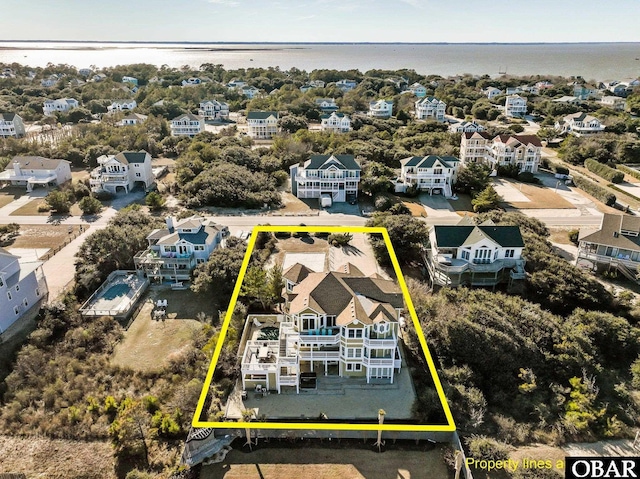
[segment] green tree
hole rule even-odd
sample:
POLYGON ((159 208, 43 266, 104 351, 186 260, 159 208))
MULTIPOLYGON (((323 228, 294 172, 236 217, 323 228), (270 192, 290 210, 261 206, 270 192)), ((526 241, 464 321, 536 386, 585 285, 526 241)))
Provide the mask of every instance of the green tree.
POLYGON ((294 133, 299 130, 308 128, 308 124, 306 118, 300 116, 292 115, 288 115, 283 117, 279 121, 279 125, 281 129, 285 131, 290 133, 294 133))
POLYGON ((84 215, 93 215, 98 213, 102 208, 102 203, 97 199, 93 197, 89 196, 84 196, 78 204, 79 208, 81 209, 84 215))
POLYGON ((240 296, 254 302, 259 302, 263 309, 266 309, 272 297, 271 292, 267 278, 267 273, 263 268, 255 266, 250 266, 247 270, 243 280, 240 292, 240 296))
POLYGON ((67 192, 57 189, 49 192, 45 200, 52 210, 59 214, 65 214, 69 213, 72 204, 68 195, 67 192))
POLYGON ((473 206, 474 212, 485 212, 497 208, 499 203, 502 201, 502 197, 497 193, 495 189, 492 185, 488 185, 485 189, 480 192, 471 202, 473 206))
POLYGON ((279 303, 282 299, 282 292, 285 286, 283 275, 282 264, 276 264, 269 270, 268 277, 269 294, 272 299, 272 302, 275 302, 279 303))
MULTIPOLYGON (((383 227, 387 229, 390 239, 399 262, 406 264, 420 260, 421 250, 428 240, 428 233, 427 228, 424 222, 409 215, 392 215, 388 213, 375 213, 373 217, 367 222, 366 226, 373 227, 383 227)), ((391 264, 386 244, 380 235, 372 234, 370 239, 377 261, 385 266, 391 264)))
POLYGON ((469 194, 473 197, 488 186, 491 180, 490 179, 491 168, 487 165, 482 163, 471 163, 466 166, 460 168, 457 175, 456 190, 460 192, 469 194))
POLYGON ((165 204, 165 200, 159 193, 152 191, 145 198, 145 204, 153 211, 158 211, 163 208, 165 204))

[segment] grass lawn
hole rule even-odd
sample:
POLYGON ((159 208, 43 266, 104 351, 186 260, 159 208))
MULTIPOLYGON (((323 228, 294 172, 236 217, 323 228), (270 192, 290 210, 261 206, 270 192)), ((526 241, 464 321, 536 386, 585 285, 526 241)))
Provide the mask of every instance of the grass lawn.
POLYGON ((466 213, 473 212, 473 207, 471 203, 471 198, 469 194, 457 193, 458 199, 456 200, 447 200, 453 209, 455 211, 459 213, 466 213))
MULTIPOLYGON (((38 198, 30 201, 21 207, 11 213, 9 216, 49 216, 52 214, 49 212, 38 212, 38 206, 41 202, 45 202, 43 198, 38 198)), ((81 211, 76 202, 71 207, 69 215, 74 216, 82 216, 82 209, 81 211)))
MULTIPOLYGON (((21 225, 19 234, 9 246, 13 248, 32 248, 36 249, 45 248, 54 249, 63 244, 69 237, 75 235, 70 235, 68 225, 21 225)), ((72 233, 77 233, 81 225, 72 225, 72 233)), ((88 229, 88 226, 84 226, 84 230, 88 229)))
POLYGON ((14 186, 6 186, 0 189, 0 207, 3 207, 9 204, 15 200, 27 193, 24 187, 14 186))
POLYGON ((513 187, 518 189, 522 193, 531 201, 527 202, 506 202, 502 203, 503 206, 521 209, 575 209, 575 206, 556 193, 551 188, 539 185, 518 182, 505 178, 501 179, 510 183, 513 187))
POLYGON ((124 334, 123 340, 115 348, 111 360, 113 364, 123 367, 127 367, 140 371, 154 371, 163 367, 170 356, 178 354, 190 341, 194 332, 202 329, 202 323, 196 319, 198 313, 204 312, 208 317, 218 314, 217 310, 211 311, 212 301, 208 298, 197 295, 189 290, 183 291, 174 291, 166 287, 158 288, 153 286, 143 300, 144 304, 129 328, 124 334), (156 299, 166 299, 168 303, 167 312, 167 319, 163 321, 157 321, 150 319, 156 299))

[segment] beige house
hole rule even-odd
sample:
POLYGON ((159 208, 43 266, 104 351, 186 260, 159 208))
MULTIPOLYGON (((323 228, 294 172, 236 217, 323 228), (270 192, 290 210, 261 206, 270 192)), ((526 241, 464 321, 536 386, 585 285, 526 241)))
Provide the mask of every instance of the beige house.
POLYGON ((279 116, 277 112, 273 111, 251 111, 247 113, 248 136, 255 139, 270 139, 278 133, 278 124, 279 116))

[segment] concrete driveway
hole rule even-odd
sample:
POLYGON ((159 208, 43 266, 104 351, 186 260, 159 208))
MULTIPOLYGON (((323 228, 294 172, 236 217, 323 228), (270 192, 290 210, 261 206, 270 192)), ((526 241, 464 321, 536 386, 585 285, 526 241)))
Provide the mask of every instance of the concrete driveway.
POLYGON ((426 193, 421 193, 418 198, 427 213, 427 217, 447 217, 452 218, 454 217, 459 218, 459 216, 453 209, 446 198, 441 195, 430 195, 426 193))

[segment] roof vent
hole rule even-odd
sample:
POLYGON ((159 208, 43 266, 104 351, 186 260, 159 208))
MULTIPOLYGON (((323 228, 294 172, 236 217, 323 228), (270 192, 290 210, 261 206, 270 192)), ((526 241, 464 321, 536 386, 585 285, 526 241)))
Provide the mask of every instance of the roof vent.
POLYGON ((617 238, 619 237, 619 233, 616 231, 613 232, 613 237, 617 238))

